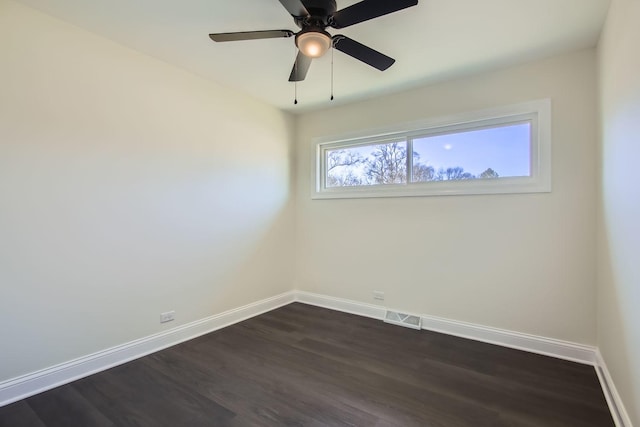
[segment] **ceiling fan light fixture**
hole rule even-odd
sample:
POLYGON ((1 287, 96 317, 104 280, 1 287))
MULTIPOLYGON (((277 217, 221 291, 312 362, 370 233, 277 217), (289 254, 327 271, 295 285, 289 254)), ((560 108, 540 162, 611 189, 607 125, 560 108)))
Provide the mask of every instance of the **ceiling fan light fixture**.
POLYGON ((417 5, 420 0, 356 0, 349 6, 341 10, 337 10, 336 0, 278 0, 293 19, 295 25, 302 30, 297 33, 288 29, 246 31, 208 34, 214 42, 225 42, 247 40, 288 38, 295 35, 295 44, 297 48, 296 58, 289 79, 290 83, 304 80, 312 60, 323 56, 332 47, 341 52, 376 69, 383 71, 393 65, 394 59, 377 51, 342 34, 331 36, 326 30, 327 28, 340 29, 383 16, 417 5))
POLYGON ((296 45, 301 52, 306 56, 312 58, 318 58, 324 55, 328 50, 331 47, 332 41, 330 34, 325 31, 317 29, 314 29, 309 31, 304 31, 295 36, 296 45))

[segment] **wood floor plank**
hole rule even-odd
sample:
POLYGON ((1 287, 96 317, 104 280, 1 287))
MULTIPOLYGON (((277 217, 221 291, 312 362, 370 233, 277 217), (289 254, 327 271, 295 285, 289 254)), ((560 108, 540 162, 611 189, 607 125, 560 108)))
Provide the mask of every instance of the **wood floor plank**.
POLYGON ((173 381, 164 374, 148 368, 144 358, 109 370, 100 374, 77 381, 73 386, 89 401, 118 425, 127 426, 176 426, 180 425, 191 426, 206 426, 222 424, 235 416, 233 412, 194 391, 188 384, 173 381))
POLYGON ((65 385, 52 390, 48 392, 37 395, 26 400, 28 404, 45 424, 48 427, 66 427, 74 425, 83 426, 108 427, 113 427, 116 425, 89 402, 85 398, 85 397, 76 391, 73 385, 65 385))
POLYGON ((291 383, 306 383, 308 388, 323 389, 323 395, 339 395, 353 406, 381 417, 390 417, 403 425, 424 425, 425 419, 432 425, 454 426, 467 425, 472 422, 483 422, 487 425, 499 425, 497 413, 477 405, 471 404, 462 405, 456 397, 447 396, 401 382, 394 378, 382 376, 343 364, 315 354, 294 348, 285 348, 277 343, 273 343, 245 333, 240 325, 232 336, 220 337, 208 351, 220 351, 221 345, 224 349, 219 356, 223 358, 225 354, 244 354, 249 360, 244 369, 251 370, 256 360, 263 360, 270 368, 271 374, 280 378, 291 377, 291 383), (425 400, 430 402, 429 406, 424 404, 425 400))
POLYGON ((542 427, 610 427, 614 425, 593 367, 427 331, 417 331, 386 324, 380 321, 302 304, 295 303, 151 355, 0 409, 0 426, 33 427, 68 425, 165 426, 319 426, 542 427))
POLYGON ((272 375, 273 367, 247 360, 247 355, 239 352, 228 351, 216 341, 216 348, 212 350, 197 351, 185 345, 173 351, 154 355, 150 360, 155 360, 158 369, 163 369, 168 375, 185 377, 195 388, 221 402, 226 406, 253 419, 258 418, 263 420, 263 425, 287 425, 296 420, 307 426, 319 422, 325 425, 373 425, 377 420, 369 414, 347 405, 338 397, 319 395, 313 388, 306 388, 303 383, 287 381, 287 377, 272 375))
POLYGON ((14 427, 18 426, 27 427, 45 427, 45 425, 27 403, 25 400, 23 400, 4 407, 0 408, 0 427, 14 427))
MULTIPOLYGON (((583 419, 606 419, 609 415, 605 405, 593 369, 579 364, 579 372, 591 381, 590 397, 580 394, 570 394, 565 390, 558 390, 557 372, 548 372, 544 392, 537 388, 531 386, 531 379, 538 379, 539 375, 528 377, 526 381, 520 383, 509 377, 501 377, 473 371, 466 367, 462 367, 431 361, 427 355, 422 369, 418 370, 408 369, 400 363, 395 363, 405 357, 396 353, 390 357, 384 352, 365 352, 353 351, 354 344, 349 348, 321 342, 305 337, 293 345, 298 348, 303 348, 342 362, 381 374, 400 378, 405 382, 416 385, 428 385, 430 389, 451 395, 456 395, 506 413, 510 417, 532 418, 532 422, 540 422, 540 414, 550 412, 549 408, 555 404, 565 405, 573 411, 571 422, 583 419), (588 403, 599 396, 597 408, 588 403), (530 410, 537 405, 537 410, 530 410)), ((560 417, 557 422, 564 426, 568 421, 560 417)), ((556 360, 551 360, 561 368, 566 364, 556 360)))

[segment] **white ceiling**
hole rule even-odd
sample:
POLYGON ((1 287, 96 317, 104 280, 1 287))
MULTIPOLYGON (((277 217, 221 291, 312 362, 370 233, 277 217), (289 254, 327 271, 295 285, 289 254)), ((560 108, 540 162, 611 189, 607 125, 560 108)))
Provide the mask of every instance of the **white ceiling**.
MULTIPOLYGON (((396 63, 385 72, 380 72, 340 52, 335 51, 334 62, 336 104, 355 100, 480 71, 493 69, 596 45, 611 0, 420 0, 417 6, 340 30, 344 34, 396 59, 396 63)), ((298 84, 298 106, 293 106, 294 84, 287 81, 296 53, 293 38, 214 43, 207 37, 210 32, 221 32, 278 29, 299 30, 278 0, 18 0, 23 3, 78 26, 227 86, 240 90, 275 106, 294 112, 330 106, 330 54, 314 61, 305 81, 298 84)), ((337 0, 339 10, 358 0, 337 0)), ((328 29, 334 35, 339 30, 328 29)))

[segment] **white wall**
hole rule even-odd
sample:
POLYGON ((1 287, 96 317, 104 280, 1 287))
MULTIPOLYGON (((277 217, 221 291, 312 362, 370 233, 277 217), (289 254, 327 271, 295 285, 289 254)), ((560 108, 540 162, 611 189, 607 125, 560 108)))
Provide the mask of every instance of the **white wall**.
POLYGON ((290 194, 293 118, 273 108, 10 1, 0 1, 0 239, 0 382, 24 374, 292 289, 293 208, 290 194), (176 309, 177 321, 159 325, 159 312, 176 309))
POLYGON ((634 425, 640 425, 640 191, 638 175, 638 161, 640 157, 640 50, 638 46, 640 39, 640 0, 614 0, 612 4, 599 47, 600 95, 602 138, 600 157, 600 194, 602 206, 598 220, 598 345, 634 425))
POLYGON ((372 303, 372 290, 384 291, 388 307, 588 344, 596 343, 595 229, 596 217, 596 63, 593 49, 504 70, 421 88, 411 91, 301 116, 298 123, 297 254, 296 285, 298 289, 372 303), (428 118, 512 104, 542 98, 551 98, 553 113, 553 193, 538 194, 334 200, 311 200, 311 178, 312 139, 428 118))

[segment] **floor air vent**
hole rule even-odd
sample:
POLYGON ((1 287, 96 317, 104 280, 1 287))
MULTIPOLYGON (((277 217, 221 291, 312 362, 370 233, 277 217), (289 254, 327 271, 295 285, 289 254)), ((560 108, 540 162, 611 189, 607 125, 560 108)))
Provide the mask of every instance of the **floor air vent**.
POLYGON ((419 316, 413 315, 387 310, 384 320, 387 323, 389 323, 419 330, 421 329, 421 317, 419 316))

